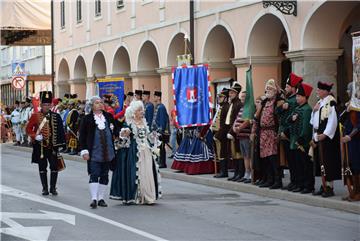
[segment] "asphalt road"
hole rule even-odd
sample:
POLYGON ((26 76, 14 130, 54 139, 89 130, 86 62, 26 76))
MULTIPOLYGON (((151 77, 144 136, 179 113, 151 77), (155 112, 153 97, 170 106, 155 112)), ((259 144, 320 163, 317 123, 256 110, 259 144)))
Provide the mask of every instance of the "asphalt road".
POLYGON ((30 164, 31 153, 12 150, 1 144, 1 240, 184 240, 360 240, 360 220, 358 215, 329 209, 310 206, 248 194, 166 179, 162 179, 163 197, 153 206, 124 206, 119 202, 112 200, 107 200, 110 207, 93 210, 89 208, 90 200, 88 189, 88 180, 85 162, 67 161, 67 168, 59 174, 58 188, 59 196, 52 196, 42 197, 37 165, 30 164))

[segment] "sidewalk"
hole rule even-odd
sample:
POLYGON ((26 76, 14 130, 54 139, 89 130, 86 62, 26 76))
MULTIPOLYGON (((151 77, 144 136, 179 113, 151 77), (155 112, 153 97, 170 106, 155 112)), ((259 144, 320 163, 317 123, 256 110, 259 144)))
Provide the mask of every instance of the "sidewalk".
MULTIPOLYGON (((254 185, 234 182, 229 181, 225 178, 219 179, 213 178, 213 174, 203 175, 188 175, 168 168, 160 169, 163 178, 167 178, 187 182, 225 189, 235 191, 249 193, 271 198, 279 199, 315 206, 334 209, 344 211, 360 214, 360 202, 349 202, 341 200, 342 196, 345 196, 347 192, 346 187, 342 186, 342 181, 336 181, 335 184, 334 189, 336 196, 329 198, 324 198, 307 194, 294 193, 292 192, 281 190, 271 190, 267 188, 260 188, 254 185)), ((31 152, 32 148, 25 147, 13 146, 13 144, 2 144, 11 149, 31 152)), ((84 162, 81 157, 64 154, 62 154, 65 160, 84 162)), ((316 178, 316 189, 318 190, 320 183, 320 178, 316 178)), ((284 186, 289 182, 287 173, 284 179, 284 186)), ((171 168, 172 159, 167 159, 167 166, 171 168)), ((231 171, 228 176, 232 176, 231 171)))

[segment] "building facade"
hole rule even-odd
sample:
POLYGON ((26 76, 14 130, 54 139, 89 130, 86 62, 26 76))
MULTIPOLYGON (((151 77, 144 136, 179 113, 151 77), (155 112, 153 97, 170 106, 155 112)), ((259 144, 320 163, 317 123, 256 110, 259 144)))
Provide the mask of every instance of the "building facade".
POLYGON ((8 105, 14 104, 15 100, 24 100, 26 96, 32 96, 36 97, 41 90, 52 90, 51 81, 51 46, 0 46, 0 53, 1 61, 0 59, 1 69, 0 74, 1 96, 1 103, 8 105), (25 65, 25 70, 27 77, 28 87, 25 86, 22 90, 17 90, 12 87, 12 62, 23 62, 25 65), (26 93, 27 87, 28 89, 28 93, 26 93))
MULTIPOLYGON (((360 30, 360 1, 273 1, 272 5, 264 1, 255 0, 247 1, 240 0, 208 1, 194 0, 195 14, 194 56, 195 64, 209 63, 210 78, 215 83, 233 78, 245 87, 245 72, 252 64, 255 96, 263 94, 265 81, 272 77, 276 80, 283 86, 290 70, 304 77, 305 81, 315 84, 319 79, 335 82, 334 93, 342 98, 345 94, 345 86, 352 78, 351 49, 351 33, 360 30), (282 2, 290 2, 281 7, 282 2)), ((142 0, 136 1, 78 1, 55 1, 55 67, 56 74, 55 85, 56 95, 62 97, 64 93, 77 93, 82 100, 94 94, 96 78, 107 76, 125 77, 125 91, 137 89, 162 90, 164 102, 170 109, 173 105, 171 67, 177 65, 176 56, 184 53, 185 45, 184 36, 190 36, 190 26, 189 1, 142 0)), ((316 97, 312 96, 310 101, 314 102, 316 97)))

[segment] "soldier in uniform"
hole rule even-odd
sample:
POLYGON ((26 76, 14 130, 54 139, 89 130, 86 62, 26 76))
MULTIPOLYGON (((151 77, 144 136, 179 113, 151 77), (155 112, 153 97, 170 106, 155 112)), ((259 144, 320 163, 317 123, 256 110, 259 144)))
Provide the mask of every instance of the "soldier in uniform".
POLYGON ((312 91, 312 86, 306 83, 301 83, 298 88, 296 96, 297 103, 298 105, 293 112, 288 118, 288 122, 291 123, 291 127, 289 128, 290 138, 290 150, 294 152, 294 158, 295 156, 294 164, 293 175, 295 175, 295 188, 292 189, 293 192, 310 193, 314 190, 315 179, 313 173, 313 165, 308 154, 310 146, 310 142, 312 138, 312 128, 310 124, 312 109, 307 101, 312 91))
POLYGON ((166 162, 166 155, 165 144, 169 142, 170 133, 169 126, 169 118, 165 105, 161 103, 161 99, 162 93, 159 91, 155 91, 154 94, 154 101, 155 105, 154 116, 151 130, 156 131, 160 134, 160 139, 161 143, 160 148, 160 153, 159 168, 165 168, 167 167, 166 162))
POLYGON ((322 179, 322 185, 319 191, 312 193, 315 195, 322 195, 322 197, 327 197, 334 196, 333 185, 333 180, 341 180, 341 162, 339 137, 337 112, 335 108, 336 104, 335 98, 330 94, 333 84, 319 81, 317 87, 317 94, 320 99, 314 107, 312 113, 310 122, 313 127, 313 146, 316 147, 315 154, 318 158, 316 158, 315 162, 316 173, 321 173, 322 179))
POLYGON ((233 85, 229 90, 229 104, 230 102, 229 110, 226 115, 225 124, 228 128, 228 132, 226 136, 230 141, 230 149, 231 157, 234 162, 235 168, 234 176, 227 180, 233 181, 237 181, 241 180, 245 173, 244 162, 240 153, 240 144, 232 127, 234 124, 239 112, 243 105, 243 104, 239 98, 239 94, 242 88, 240 84, 235 81, 233 85))
POLYGON ((78 144, 78 139, 79 121, 78 123, 79 117, 79 113, 77 107, 77 103, 75 99, 71 99, 73 100, 70 100, 70 110, 67 116, 66 123, 68 133, 69 137, 68 148, 70 151, 69 155, 75 155, 77 154, 78 144))
POLYGON ((135 90, 135 100, 142 100, 142 93, 143 95, 142 91, 143 90, 135 90))
POLYGON ((286 166, 286 161, 288 166, 290 174, 290 183, 282 189, 284 189, 291 191, 296 188, 295 183, 296 183, 294 170, 295 166, 295 151, 289 148, 289 139, 291 138, 289 130, 291 124, 287 120, 296 107, 297 105, 296 97, 297 87, 302 81, 303 79, 291 72, 287 81, 285 89, 286 95, 286 101, 278 101, 276 109, 276 114, 278 115, 279 123, 279 127, 278 131, 280 138, 280 148, 279 150, 280 162, 282 166, 286 166))
POLYGON ((39 172, 42 185, 42 195, 49 195, 47 173, 47 167, 49 162, 51 172, 50 179, 50 193, 53 195, 57 195, 56 185, 58 174, 58 168, 56 164, 58 151, 58 147, 65 145, 65 136, 61 118, 59 114, 50 111, 52 100, 52 91, 40 91, 41 111, 36 113, 33 113, 30 118, 26 128, 27 134, 31 137, 33 144, 32 163, 37 163, 39 167, 39 172))
POLYGON ((225 139, 226 139, 226 133, 228 132, 224 132, 224 127, 226 115, 229 108, 229 104, 227 100, 228 96, 228 91, 230 91, 226 88, 223 88, 221 92, 218 95, 218 107, 215 115, 214 120, 212 127, 212 129, 214 133, 214 139, 216 155, 216 161, 217 159, 220 163, 220 169, 221 173, 217 175, 220 176, 224 176, 225 172, 227 175, 227 164, 228 160, 225 160, 225 156, 227 155, 226 151, 227 147, 223 144, 225 139), (223 164, 226 162, 226 165, 223 164), (226 171, 225 169, 226 166, 226 171))
POLYGON ((142 97, 145 108, 145 118, 147 122, 148 126, 151 132, 151 125, 153 121, 154 113, 154 107, 153 103, 150 102, 150 91, 144 90, 142 94, 142 97))

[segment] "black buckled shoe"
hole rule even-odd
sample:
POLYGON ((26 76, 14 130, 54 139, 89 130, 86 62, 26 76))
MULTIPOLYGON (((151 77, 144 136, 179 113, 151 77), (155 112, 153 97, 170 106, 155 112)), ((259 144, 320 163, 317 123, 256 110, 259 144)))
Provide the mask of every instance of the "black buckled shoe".
POLYGON ((272 182, 266 182, 263 184, 258 186, 261 188, 267 188, 272 186, 273 185, 275 184, 272 182))
POLYGON ((303 190, 304 189, 300 187, 296 187, 298 188, 292 190, 292 192, 302 192, 303 190))
POLYGON ((59 194, 58 193, 56 189, 57 188, 50 188, 50 193, 55 196, 59 194))
POLYGON ((328 187, 327 186, 326 191, 325 191, 320 195, 325 198, 330 197, 335 195, 333 189, 334 188, 328 187))
POLYGON ((98 201, 98 206, 105 207, 107 207, 108 206, 103 199, 102 199, 98 201))
POLYGON ((90 205, 91 208, 93 209, 97 208, 97 201, 95 200, 93 200, 90 205))
POLYGON ((323 187, 321 186, 319 190, 320 191, 316 191, 314 190, 312 194, 312 195, 317 196, 322 195, 323 191, 323 187))
POLYGON ((312 193, 314 189, 310 189, 306 188, 304 189, 299 193, 304 194, 312 193))
POLYGON ((274 189, 272 190, 277 189, 283 188, 282 187, 282 182, 276 182, 271 186, 270 185, 269 189, 274 189))
POLYGON ((42 190, 42 195, 46 196, 49 195, 49 192, 47 188, 45 189, 44 187, 42 190))
POLYGON ((247 179, 243 177, 242 177, 236 181, 239 182, 243 182, 247 179))

